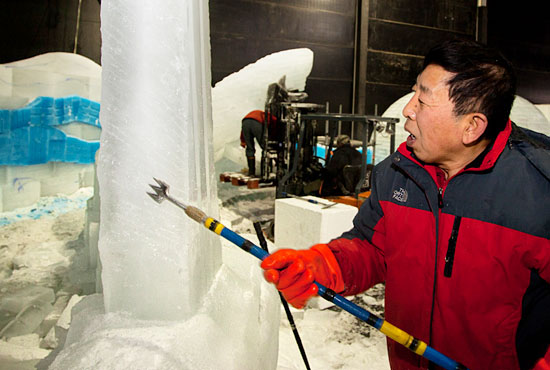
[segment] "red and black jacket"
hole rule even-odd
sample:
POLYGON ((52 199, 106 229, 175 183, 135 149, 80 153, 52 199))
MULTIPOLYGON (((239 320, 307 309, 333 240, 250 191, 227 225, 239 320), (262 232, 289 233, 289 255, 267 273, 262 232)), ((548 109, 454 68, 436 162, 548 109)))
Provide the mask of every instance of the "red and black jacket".
MULTIPOLYGON (((248 119, 252 119, 262 124, 265 124, 265 112, 260 110, 253 110, 246 115, 242 120, 248 119)), ((268 119, 268 134, 274 131, 277 124, 277 117, 268 112, 269 121, 268 119)), ((241 129, 240 136, 240 145, 244 147, 246 146, 246 144, 242 130, 241 129)))
MULTIPOLYGON (((359 293, 380 282, 386 283, 385 314, 386 320, 427 343, 435 349, 473 370, 531 369, 540 357, 550 356, 550 178, 550 138, 518 127, 509 122, 507 127, 481 156, 447 182, 438 177, 438 169, 417 160, 404 144, 392 155, 374 168, 372 193, 355 218, 353 229, 328 244, 341 266, 347 296, 359 293)), ((426 360, 388 338, 390 363, 393 370, 429 368, 426 360)))

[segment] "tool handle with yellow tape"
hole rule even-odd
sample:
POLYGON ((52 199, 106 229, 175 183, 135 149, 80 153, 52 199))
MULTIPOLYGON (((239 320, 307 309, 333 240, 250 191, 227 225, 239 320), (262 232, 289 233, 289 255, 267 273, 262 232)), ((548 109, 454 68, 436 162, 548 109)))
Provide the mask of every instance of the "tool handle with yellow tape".
MULTIPOLYGON (((408 348, 415 353, 448 370, 468 370, 465 366, 453 360, 437 351, 422 341, 408 334, 402 330, 389 323, 350 301, 319 283, 315 282, 318 287, 318 294, 325 299, 331 302, 377 329, 385 335, 408 348)), ((265 251, 251 242, 226 227, 215 219, 205 216, 199 222, 203 223, 205 227, 235 244, 244 250, 252 254, 261 260, 265 259, 270 254, 265 251)), ((189 213, 198 214, 192 206, 188 206, 189 213)), ((194 216, 192 218, 198 221, 194 216)))
MULTIPOLYGON (((314 282, 318 287, 318 294, 325 299, 369 324, 390 338, 408 348, 412 351, 445 369, 450 370, 468 370, 465 366, 451 359, 429 346, 424 342, 412 336, 350 301, 319 283, 314 282)), ((168 192, 169 185, 163 181, 155 179, 158 185, 150 185, 155 193, 148 193, 150 197, 158 203, 168 200, 177 206, 183 209, 190 218, 202 224, 207 228, 217 234, 223 237, 247 252, 262 260, 269 256, 269 253, 226 227, 216 220, 206 215, 203 211, 196 207, 185 204, 170 196, 168 192)))

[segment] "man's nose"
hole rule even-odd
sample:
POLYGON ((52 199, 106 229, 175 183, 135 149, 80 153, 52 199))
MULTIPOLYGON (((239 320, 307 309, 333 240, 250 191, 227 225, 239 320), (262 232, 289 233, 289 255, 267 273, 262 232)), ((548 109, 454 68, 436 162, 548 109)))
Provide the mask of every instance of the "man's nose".
POLYGON ((405 117, 409 119, 414 120, 416 119, 416 114, 415 109, 417 105, 416 102, 416 95, 417 94, 413 95, 409 101, 405 106, 402 113, 405 117))

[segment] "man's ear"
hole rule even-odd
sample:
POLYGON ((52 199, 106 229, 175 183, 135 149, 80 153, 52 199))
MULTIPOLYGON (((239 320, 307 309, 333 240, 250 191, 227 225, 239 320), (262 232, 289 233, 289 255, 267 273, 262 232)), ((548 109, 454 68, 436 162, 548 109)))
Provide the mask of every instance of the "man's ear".
POLYGON ((483 134, 486 130, 488 125, 488 120, 486 116, 482 113, 471 113, 467 115, 466 126, 463 132, 463 145, 469 145, 477 141, 483 134))

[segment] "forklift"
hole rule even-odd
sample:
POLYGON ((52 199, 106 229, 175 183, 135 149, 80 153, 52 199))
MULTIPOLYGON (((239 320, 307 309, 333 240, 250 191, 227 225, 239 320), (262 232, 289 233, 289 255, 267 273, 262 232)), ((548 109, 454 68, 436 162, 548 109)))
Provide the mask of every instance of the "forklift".
POLYGON ((276 198, 291 197, 302 197, 308 195, 323 197, 337 203, 343 203, 359 207, 370 194, 370 180, 375 161, 374 151, 377 133, 383 133, 390 136, 390 153, 395 150, 395 125, 399 122, 399 118, 391 118, 374 115, 364 115, 329 112, 328 105, 303 102, 309 97, 304 91, 287 91, 284 77, 277 82, 269 85, 265 107, 265 116, 274 115, 277 119, 277 125, 265 127, 260 163, 260 174, 255 186, 249 188, 265 187, 270 186, 276 187, 276 198), (321 196, 325 167, 330 162, 337 138, 343 131, 351 137, 351 145, 361 152, 362 157, 360 165, 347 165, 343 169, 344 186, 340 195, 321 196))

